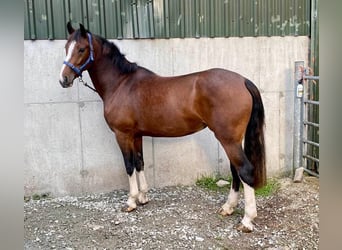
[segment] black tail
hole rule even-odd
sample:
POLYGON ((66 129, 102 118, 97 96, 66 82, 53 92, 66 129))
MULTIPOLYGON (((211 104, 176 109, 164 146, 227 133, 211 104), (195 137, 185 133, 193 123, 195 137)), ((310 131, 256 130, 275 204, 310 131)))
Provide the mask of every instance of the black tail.
POLYGON ((244 84, 252 96, 253 100, 253 104, 251 116, 248 124, 245 136, 244 143, 244 150, 246 155, 248 159, 254 167, 254 183, 253 187, 258 188, 263 187, 266 183, 265 147, 264 138, 264 121, 265 117, 264 112, 264 108, 260 93, 257 88, 250 80, 246 79, 244 84))

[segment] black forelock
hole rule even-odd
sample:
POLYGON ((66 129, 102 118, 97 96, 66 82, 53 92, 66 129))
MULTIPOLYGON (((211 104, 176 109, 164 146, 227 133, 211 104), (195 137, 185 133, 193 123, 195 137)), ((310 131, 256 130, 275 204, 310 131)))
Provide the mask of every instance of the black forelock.
MULTIPOLYGON (((80 29, 79 29, 75 30, 75 31, 72 35, 71 40, 75 40, 76 42, 79 41, 82 36, 81 33, 80 29)), ((86 31, 87 33, 91 33, 87 30, 86 31)))

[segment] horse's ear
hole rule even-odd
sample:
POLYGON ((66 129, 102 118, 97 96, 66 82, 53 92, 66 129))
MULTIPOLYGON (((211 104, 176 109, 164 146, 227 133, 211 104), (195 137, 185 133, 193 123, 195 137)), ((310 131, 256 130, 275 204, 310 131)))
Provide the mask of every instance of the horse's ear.
POLYGON ((80 25, 81 36, 86 38, 87 36, 87 32, 84 26, 80 23, 79 25, 80 25))
POLYGON ((75 31, 71 24, 70 20, 67 24, 67 29, 69 36, 71 34, 75 31))

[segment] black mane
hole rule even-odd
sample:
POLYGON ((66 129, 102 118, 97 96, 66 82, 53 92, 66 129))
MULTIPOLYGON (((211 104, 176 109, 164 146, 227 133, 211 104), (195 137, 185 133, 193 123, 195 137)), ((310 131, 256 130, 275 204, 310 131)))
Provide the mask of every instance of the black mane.
MULTIPOLYGON (((95 37, 101 42, 104 51, 105 50, 106 51, 105 55, 110 59, 114 67, 118 68, 120 72, 126 74, 135 72, 138 68, 138 64, 130 62, 126 59, 124 54, 122 54, 115 44, 111 42, 110 42, 104 38, 99 36, 92 36, 95 37)), ((77 41, 82 37, 81 32, 80 30, 76 30, 74 33, 73 39, 77 41)))
POLYGON ((121 73, 131 73, 135 72, 138 68, 138 64, 130 62, 126 59, 124 54, 122 54, 118 48, 114 43, 110 42, 104 38, 102 37, 97 36, 97 37, 101 42, 104 49, 106 49, 106 56, 112 60, 113 66, 117 67, 121 73))

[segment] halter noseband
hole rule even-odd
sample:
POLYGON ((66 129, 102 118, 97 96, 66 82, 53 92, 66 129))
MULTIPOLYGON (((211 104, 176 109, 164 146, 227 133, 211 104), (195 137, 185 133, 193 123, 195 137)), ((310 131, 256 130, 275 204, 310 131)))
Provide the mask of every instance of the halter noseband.
POLYGON ((89 45, 90 47, 90 52, 89 56, 87 60, 82 66, 78 67, 77 67, 71 63, 67 61, 65 61, 62 63, 70 67, 78 76, 82 76, 82 73, 86 66, 92 62, 94 61, 94 53, 92 41, 92 37, 90 33, 87 33, 89 45))

